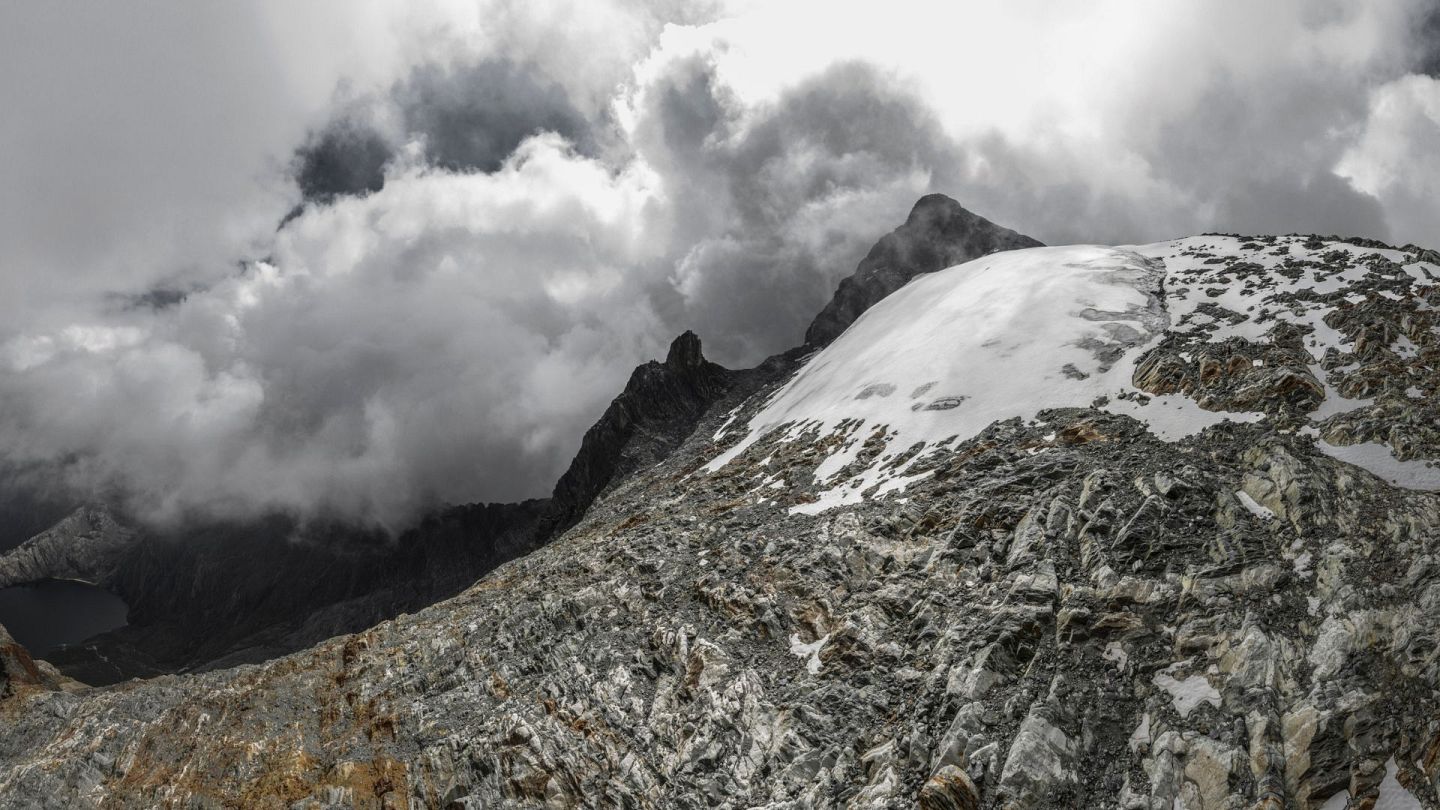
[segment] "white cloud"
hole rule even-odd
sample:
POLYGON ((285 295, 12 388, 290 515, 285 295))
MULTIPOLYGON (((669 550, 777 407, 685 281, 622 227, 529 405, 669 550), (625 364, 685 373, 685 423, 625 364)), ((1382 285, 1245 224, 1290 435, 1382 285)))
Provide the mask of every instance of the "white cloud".
POLYGON ((1362 135, 1345 153, 1338 170, 1357 187, 1380 200, 1392 228, 1403 239, 1436 248, 1440 225, 1440 80, 1429 76, 1409 75, 1376 88, 1371 92, 1369 112, 1362 135))
POLYGON ((314 508, 385 521, 400 519, 430 501, 525 497, 554 480, 579 442, 576 428, 591 420, 638 357, 663 352, 655 317, 622 268, 647 260, 647 244, 636 238, 650 197, 643 178, 574 156, 558 138, 533 139, 496 175, 455 175, 412 167, 389 179, 385 192, 313 210, 290 224, 276 245, 275 258, 159 314, 128 313, 111 329, 66 330, 39 345, 33 337, 6 346, 11 372, 0 378, 0 435, 14 460, 33 461, 71 456, 84 461, 68 470, 77 485, 94 489, 114 479, 125 483, 136 509, 161 520, 201 506, 231 514, 261 508, 306 512, 314 508))

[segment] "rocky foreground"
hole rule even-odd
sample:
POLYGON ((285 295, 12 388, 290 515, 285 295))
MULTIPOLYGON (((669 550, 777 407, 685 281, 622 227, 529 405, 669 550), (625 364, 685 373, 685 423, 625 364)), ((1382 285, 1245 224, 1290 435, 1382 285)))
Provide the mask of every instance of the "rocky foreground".
MULTIPOLYGON (((1440 458, 1434 427, 1440 372, 1440 255, 1318 238, 1213 236, 1103 253, 1050 254, 1055 274, 1094 260, 1120 270, 1122 308, 1081 299, 1066 310, 1086 337, 1056 346, 1045 392, 1082 391, 1086 400, 1037 411, 1025 402, 973 432, 945 434, 988 394, 964 388, 986 353, 945 354, 989 316, 967 309, 916 367, 935 383, 913 386, 899 363, 864 363, 859 341, 886 319, 920 323, 919 296, 887 298, 793 376, 721 395, 681 445, 607 491, 574 527, 544 547, 498 568, 453 599, 265 664, 88 689, 65 679, 0 637, 0 797, 19 807, 617 807, 1232 808, 1440 807, 1440 495, 1427 459, 1440 458), (843 388, 843 400, 798 397, 807 373, 816 398, 843 388), (820 414, 772 424, 775 407, 802 414, 820 414)), ((1044 354, 983 340, 1001 359, 1044 354)), ((934 276, 970 272, 985 260, 934 276)))

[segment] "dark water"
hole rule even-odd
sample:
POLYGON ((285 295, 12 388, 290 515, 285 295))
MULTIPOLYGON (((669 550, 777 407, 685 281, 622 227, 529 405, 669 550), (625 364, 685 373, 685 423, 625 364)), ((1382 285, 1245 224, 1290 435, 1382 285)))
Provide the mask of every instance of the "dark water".
POLYGON ((98 587, 70 581, 51 580, 34 584, 0 589, 0 622, 18 642, 40 658, 62 645, 76 643, 99 633, 125 626, 127 617, 127 607, 121 599, 98 587))

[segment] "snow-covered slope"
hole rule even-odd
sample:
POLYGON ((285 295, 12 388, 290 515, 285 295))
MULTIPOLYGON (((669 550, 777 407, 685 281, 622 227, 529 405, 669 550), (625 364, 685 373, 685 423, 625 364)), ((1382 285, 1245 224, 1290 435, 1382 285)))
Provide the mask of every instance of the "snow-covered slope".
MULTIPOLYGON (((1305 369, 1323 390, 1323 397, 1300 431, 1321 437, 1316 446, 1325 453, 1363 468, 1392 483, 1412 489, 1440 491, 1440 471, 1426 458, 1396 458, 1384 442, 1357 441, 1346 422, 1380 412, 1397 403, 1414 413, 1407 400, 1434 400, 1435 357, 1422 349, 1434 341, 1435 284, 1440 278, 1435 253, 1294 236, 1248 239, 1226 236, 1202 236, 1143 246, 1136 251, 1163 261, 1166 267, 1166 306, 1176 335, 1192 343, 1219 344, 1229 341, 1263 345, 1275 343, 1277 326, 1289 323, 1302 335, 1305 369), (1400 384, 1375 386, 1376 371, 1400 384), (1358 389, 1380 396, 1348 397, 1358 389)), ((1399 437, 1388 436, 1392 445, 1403 444, 1399 437)), ((1388 418, 1371 419, 1384 428, 1388 418)))
MULTIPOLYGON (((1320 447, 1399 484, 1426 489, 1440 487, 1440 476, 1422 459, 1397 460, 1383 447, 1325 422, 1376 405, 1376 398, 1347 398, 1343 376, 1362 364, 1341 362, 1365 340, 1360 327, 1348 328, 1345 313, 1374 299, 1429 309, 1422 296, 1440 269, 1406 252, 1296 237, 1267 237, 1260 242, 1225 236, 1204 236, 1134 247, 1068 246, 1002 252, 918 278, 868 311, 749 420, 745 437, 708 465, 716 471, 777 428, 790 440, 806 434, 835 437, 834 450, 815 472, 825 490, 818 501, 795 509, 812 512, 903 488, 918 461, 1009 417, 1033 418, 1047 408, 1096 406, 1137 417, 1161 438, 1177 439, 1223 421, 1254 421, 1273 416, 1282 430, 1325 435, 1320 447)), ((1416 339, 1428 343, 1431 321, 1411 318, 1388 339, 1385 349, 1408 361, 1419 357, 1416 339)), ((1415 385, 1404 396, 1419 396, 1415 385)))

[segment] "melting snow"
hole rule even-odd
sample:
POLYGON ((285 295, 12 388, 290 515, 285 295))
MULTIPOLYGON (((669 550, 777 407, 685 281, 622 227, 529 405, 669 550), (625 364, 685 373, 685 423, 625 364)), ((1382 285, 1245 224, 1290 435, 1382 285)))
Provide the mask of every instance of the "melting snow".
MULTIPOLYGON (((1276 323, 1290 322, 1310 331, 1304 343, 1314 360, 1309 369, 1327 393, 1312 422, 1373 403, 1341 397, 1319 362, 1330 348, 1347 352, 1351 339, 1323 321, 1333 305, 1316 297, 1346 291, 1371 271, 1364 260, 1339 271, 1305 262, 1338 249, 1359 259, 1376 253, 1393 262, 1407 262, 1405 253, 1330 242, 1315 250, 1296 238, 1280 237, 1274 250, 1246 250, 1232 237, 1198 237, 1133 247, 1069 246, 1002 252, 917 278, 867 311, 839 339, 813 357, 744 427, 746 437, 706 465, 716 471, 772 431, 780 430, 779 441, 794 441, 810 433, 839 436, 835 450, 816 467, 817 500, 790 510, 811 513, 899 491, 920 477, 912 468, 929 454, 973 437, 996 420, 1031 417, 1045 408, 1091 406, 1140 419, 1161 439, 1177 440, 1224 421, 1257 422, 1264 414, 1206 411, 1185 395, 1139 396, 1131 381, 1136 360, 1168 329, 1205 329, 1208 343, 1238 337, 1263 343, 1276 323), (1231 270, 1224 261, 1242 257, 1248 270, 1231 270), (1301 259, 1298 271, 1280 266, 1293 256, 1301 259)), ((1383 444, 1333 447, 1321 442, 1320 450, 1371 471, 1399 486, 1440 491, 1440 471, 1422 462, 1399 462, 1383 444)), ((1249 511, 1268 520, 1274 513, 1237 492, 1249 511)), ((1416 279, 1430 271, 1411 261, 1403 271, 1416 279)), ((737 409, 715 435, 727 435, 737 409)))
POLYGON ((1150 714, 1147 712, 1142 715, 1141 722, 1132 733, 1128 742, 1131 751, 1135 752, 1150 744, 1152 740, 1150 727, 1151 719, 1150 714))
POLYGON ((1235 494, 1240 503, 1253 515, 1261 518, 1265 520, 1271 520, 1276 517, 1275 513, 1270 509, 1260 504, 1252 498, 1249 494, 1242 490, 1237 490, 1235 494))
POLYGON ((1292 563, 1296 575, 1301 578, 1308 578, 1312 572, 1310 567, 1312 562, 1312 555, 1309 551, 1301 553, 1295 557, 1292 563))
POLYGON ((1379 787, 1379 794, 1374 810, 1422 810, 1422 805, 1419 800, 1404 787, 1398 780, 1398 765, 1393 756, 1386 763, 1386 775, 1379 787))
POLYGON ((1128 663, 1128 654, 1120 643, 1112 641, 1106 647, 1103 654, 1104 659, 1115 663, 1117 667, 1122 673, 1126 670, 1128 663))
POLYGON ((718 441, 724 437, 731 425, 738 416, 743 407, 743 403, 733 408, 726 416, 725 420, 713 435, 711 440, 718 441))
POLYGON ((1170 693, 1176 710, 1183 719, 1201 703, 1208 703, 1218 708, 1221 701, 1221 696, 1204 675, 1198 673, 1182 679, 1173 678, 1172 671, 1188 662, 1179 662, 1155 674, 1151 682, 1170 693))
POLYGON ((1322 440, 1317 440, 1317 448, 1327 455, 1362 468, 1397 486, 1420 491, 1440 491, 1440 468, 1432 466, 1432 462, 1421 460, 1402 461, 1394 457, 1388 447, 1377 443, 1365 442, 1348 445, 1332 445, 1322 440))
POLYGON ((806 669, 812 675, 818 674, 821 667, 821 662, 819 656, 820 651, 830 638, 830 633, 808 644, 801 643, 797 634, 791 634, 789 638, 790 652, 798 657, 807 658, 806 669))

